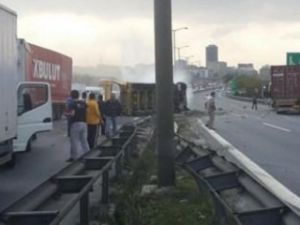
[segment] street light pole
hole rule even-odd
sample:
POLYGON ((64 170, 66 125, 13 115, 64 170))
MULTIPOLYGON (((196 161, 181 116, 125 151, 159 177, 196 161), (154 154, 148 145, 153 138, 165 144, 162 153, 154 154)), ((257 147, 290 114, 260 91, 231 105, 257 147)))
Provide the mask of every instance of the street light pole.
POLYGON ((179 27, 181 28, 174 29, 172 30, 173 38, 173 58, 174 62, 173 60, 173 65, 175 65, 176 61, 176 33, 177 31, 186 30, 189 28, 187 27, 179 27))
POLYGON ((179 47, 177 48, 178 52, 178 60, 180 60, 180 49, 186 48, 190 47, 187 45, 185 46, 179 47))
POLYGON ((157 106, 156 121, 156 145, 158 156, 158 185, 162 187, 175 186, 174 154, 175 147, 174 142, 174 126, 173 103, 173 77, 172 54, 172 26, 171 0, 154 0, 155 20, 155 50, 156 72, 156 102, 157 106))

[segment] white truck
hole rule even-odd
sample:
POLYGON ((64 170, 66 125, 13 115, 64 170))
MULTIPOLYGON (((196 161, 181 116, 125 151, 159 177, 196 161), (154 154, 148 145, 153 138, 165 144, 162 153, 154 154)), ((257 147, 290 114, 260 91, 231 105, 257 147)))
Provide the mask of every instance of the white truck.
POLYGON ((52 129, 52 114, 51 97, 49 84, 40 82, 23 82, 18 79, 18 53, 17 30, 17 16, 15 12, 0 4, 0 19, 1 23, 0 28, 0 111, 0 165, 6 164, 14 165, 15 161, 14 152, 30 150, 32 141, 37 133, 50 130, 52 129))

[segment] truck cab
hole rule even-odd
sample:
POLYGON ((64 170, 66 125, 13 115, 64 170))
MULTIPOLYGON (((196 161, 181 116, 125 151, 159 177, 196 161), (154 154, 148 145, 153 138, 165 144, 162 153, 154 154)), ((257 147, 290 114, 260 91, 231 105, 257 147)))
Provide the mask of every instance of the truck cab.
POLYGON ((47 131, 51 130, 53 125, 52 122, 52 106, 50 85, 48 83, 40 82, 23 82, 19 84, 17 94, 17 100, 18 104, 17 111, 17 139, 15 139, 13 144, 14 152, 30 151, 32 142, 35 138, 36 134, 47 131))

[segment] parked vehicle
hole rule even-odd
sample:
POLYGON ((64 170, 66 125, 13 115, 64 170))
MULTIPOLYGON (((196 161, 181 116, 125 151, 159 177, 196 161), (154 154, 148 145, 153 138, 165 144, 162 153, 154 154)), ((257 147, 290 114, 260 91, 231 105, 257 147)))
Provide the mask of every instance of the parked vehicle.
POLYGON ((272 105, 276 110, 277 113, 284 112, 291 112, 300 113, 300 65, 293 66, 271 66, 271 78, 270 93, 272 100, 272 105))
POLYGON ((0 93, 1 97, 0 104, 0 165, 8 163, 14 166, 15 158, 13 152, 16 151, 21 151, 30 150, 31 142, 32 138, 38 133, 52 129, 51 106, 51 101, 50 88, 49 84, 41 82, 18 82, 18 61, 17 36, 17 16, 15 12, 0 4, 0 19, 1 23, 0 30, 0 93))
POLYGON ((18 46, 19 58, 18 65, 19 81, 40 82, 46 82, 50 84, 52 96, 51 94, 52 101, 53 115, 53 119, 60 119, 64 111, 65 102, 70 93, 71 89, 72 77, 72 59, 69 57, 60 53, 26 42, 24 39, 18 39, 18 46))

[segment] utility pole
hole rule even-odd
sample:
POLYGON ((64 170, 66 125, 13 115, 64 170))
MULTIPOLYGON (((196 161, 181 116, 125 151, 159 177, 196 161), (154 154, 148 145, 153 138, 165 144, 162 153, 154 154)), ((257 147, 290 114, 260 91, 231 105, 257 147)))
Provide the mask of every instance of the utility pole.
POLYGON ((178 60, 181 60, 180 50, 184 48, 188 48, 190 46, 186 45, 185 46, 179 47, 177 47, 178 53, 178 60))
POLYGON ((162 187, 175 186, 174 154, 175 147, 174 142, 174 130, 173 101, 173 78, 172 55, 172 21, 171 0, 154 0, 155 20, 155 50, 156 72, 156 101, 157 107, 156 130, 156 145, 158 156, 158 185, 162 187))
POLYGON ((173 57, 174 59, 173 64, 175 67, 176 61, 176 32, 183 30, 187 30, 189 28, 187 27, 179 27, 181 28, 174 29, 172 30, 173 36, 173 57))

